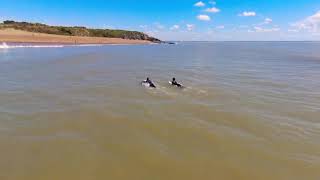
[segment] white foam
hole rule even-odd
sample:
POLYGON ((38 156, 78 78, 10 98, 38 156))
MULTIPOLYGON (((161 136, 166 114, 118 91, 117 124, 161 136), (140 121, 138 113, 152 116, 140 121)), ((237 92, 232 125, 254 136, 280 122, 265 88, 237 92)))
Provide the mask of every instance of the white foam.
POLYGON ((10 44, 8 45, 7 43, 3 42, 4 43, 0 44, 0 49, 7 49, 24 48, 55 48, 72 47, 90 47, 103 46, 103 44, 86 44, 70 45, 47 45, 31 44, 10 44))
POLYGON ((66 47, 63 45, 9 45, 4 42, 3 42, 1 46, 0 44, 0 49, 7 49, 22 48, 57 48, 66 47))
POLYGON ((148 87, 149 89, 150 85, 150 84, 146 82, 142 82, 141 85, 145 87, 148 87))
POLYGON ((6 43, 2 43, 2 45, 0 45, 0 49, 8 49, 9 47, 6 43))

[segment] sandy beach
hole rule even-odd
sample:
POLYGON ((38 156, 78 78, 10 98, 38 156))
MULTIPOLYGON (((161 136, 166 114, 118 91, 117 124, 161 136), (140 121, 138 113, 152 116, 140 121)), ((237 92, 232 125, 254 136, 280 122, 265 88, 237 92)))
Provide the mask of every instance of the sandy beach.
POLYGON ((25 43, 40 43, 73 44, 148 44, 152 43, 150 41, 140 40, 134 40, 115 38, 90 37, 70 36, 56 35, 39 33, 35 33, 24 31, 12 29, 0 29, 0 42, 4 42, 25 43))

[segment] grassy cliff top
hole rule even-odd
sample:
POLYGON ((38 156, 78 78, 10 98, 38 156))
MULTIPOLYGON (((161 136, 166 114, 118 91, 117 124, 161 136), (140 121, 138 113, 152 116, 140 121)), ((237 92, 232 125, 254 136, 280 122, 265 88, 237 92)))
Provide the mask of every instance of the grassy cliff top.
POLYGON ((136 31, 119 30, 103 29, 91 29, 84 27, 76 27, 78 26, 73 27, 55 26, 51 26, 39 23, 18 22, 12 21, 5 21, 2 23, 0 23, 0 28, 12 28, 17 30, 21 30, 30 32, 41 33, 60 35, 73 36, 96 37, 119 38, 125 39, 140 40, 145 40, 157 43, 161 42, 160 40, 153 37, 151 37, 144 33, 136 31))

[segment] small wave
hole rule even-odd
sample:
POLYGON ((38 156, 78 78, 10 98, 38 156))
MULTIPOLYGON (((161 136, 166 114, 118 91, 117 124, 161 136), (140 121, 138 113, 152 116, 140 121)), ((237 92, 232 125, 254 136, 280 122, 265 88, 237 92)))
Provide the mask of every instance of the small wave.
POLYGON ((0 45, 0 49, 8 49, 9 47, 6 43, 2 43, 2 45, 0 45))
POLYGON ((184 91, 188 93, 189 94, 195 95, 198 96, 208 96, 209 94, 208 90, 203 89, 196 87, 189 86, 189 87, 184 88, 184 91))
POLYGON ((156 89, 152 88, 146 88, 150 90, 149 93, 156 95, 162 96, 171 97, 175 98, 179 96, 185 96, 197 98, 202 98, 210 96, 210 94, 208 90, 202 89, 197 87, 193 87, 191 86, 180 89, 181 88, 172 87, 171 85, 157 84, 157 88, 156 89))
POLYGON ((0 45, 0 49, 7 49, 22 48, 57 48, 66 47, 63 45, 9 45, 5 43, 2 43, 2 45, 0 45))
POLYGON ((0 49, 7 49, 24 48, 55 48, 72 47, 92 47, 103 46, 103 44, 86 44, 70 45, 47 45, 31 44, 10 44, 8 45, 7 43, 3 42, 4 43, 0 44, 0 49))

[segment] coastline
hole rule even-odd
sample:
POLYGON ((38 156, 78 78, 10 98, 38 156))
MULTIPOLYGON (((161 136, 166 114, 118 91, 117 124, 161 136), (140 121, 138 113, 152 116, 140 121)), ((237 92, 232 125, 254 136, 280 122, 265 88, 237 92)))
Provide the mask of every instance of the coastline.
POLYGON ((40 33, 36 33, 19 30, 11 29, 0 29, 0 42, 13 43, 35 43, 56 44, 73 45, 96 44, 124 44, 128 45, 141 44, 153 44, 152 42, 144 40, 135 40, 116 38, 93 37, 72 36, 58 35, 40 33))

